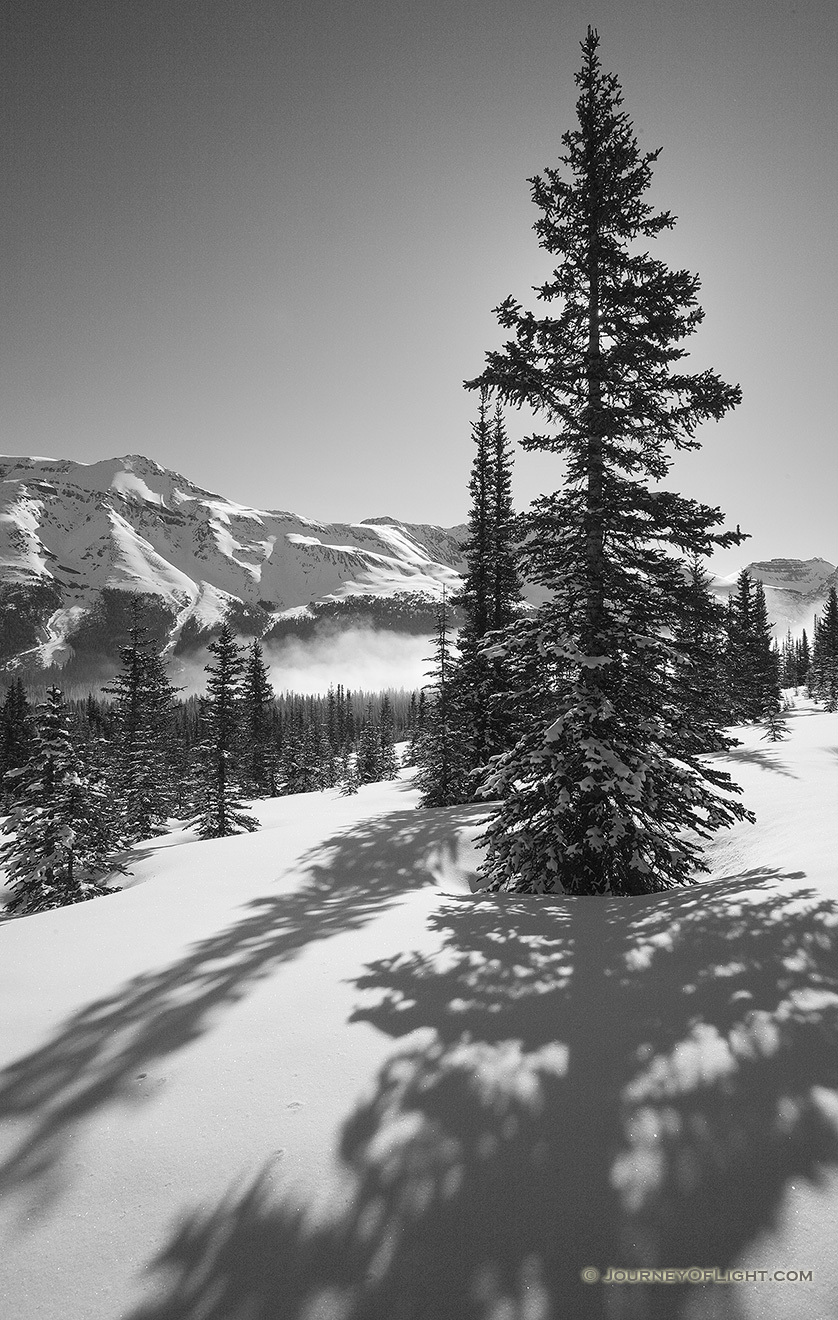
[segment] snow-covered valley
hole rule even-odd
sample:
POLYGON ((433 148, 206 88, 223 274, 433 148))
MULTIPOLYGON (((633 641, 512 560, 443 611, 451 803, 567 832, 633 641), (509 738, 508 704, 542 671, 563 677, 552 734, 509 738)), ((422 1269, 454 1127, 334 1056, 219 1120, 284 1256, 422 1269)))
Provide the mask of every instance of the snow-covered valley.
POLYGON ((527 898, 475 893, 480 806, 420 811, 408 775, 343 798, 334 790, 256 803, 260 832, 202 843, 183 829, 136 848, 122 893, 0 925, 2 1005, 0 1096, 0 1310, 16 1320, 554 1320, 589 1316, 689 1320, 824 1320, 838 1312, 838 968, 835 955, 838 918, 838 718, 798 699, 787 743, 767 744, 752 725, 726 760, 757 820, 716 836, 709 877, 693 888, 628 899, 527 898), (583 1283, 580 1270, 612 1267, 749 1271, 741 1282, 583 1283), (811 1280, 774 1280, 775 1272, 811 1272, 811 1280))

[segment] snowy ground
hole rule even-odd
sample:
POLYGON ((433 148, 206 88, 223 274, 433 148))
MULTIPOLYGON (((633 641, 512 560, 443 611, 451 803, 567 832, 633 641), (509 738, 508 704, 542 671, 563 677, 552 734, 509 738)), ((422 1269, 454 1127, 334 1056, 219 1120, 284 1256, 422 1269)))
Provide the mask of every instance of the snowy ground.
POLYGON ((752 728, 730 760, 759 823, 740 825, 713 845, 713 878, 692 889, 625 901, 472 896, 479 807, 419 812, 409 782, 370 786, 348 800, 330 792, 259 803, 260 833, 204 843, 181 831, 138 850, 122 894, 0 926, 0 1316, 15 1320, 628 1320, 824 1320, 838 1314, 838 959, 838 717, 800 706, 788 742, 771 746, 752 728), (585 1284, 581 1269, 610 1267, 765 1271, 765 1276, 737 1283, 585 1284), (812 1282, 773 1280, 775 1271, 812 1271, 812 1282))

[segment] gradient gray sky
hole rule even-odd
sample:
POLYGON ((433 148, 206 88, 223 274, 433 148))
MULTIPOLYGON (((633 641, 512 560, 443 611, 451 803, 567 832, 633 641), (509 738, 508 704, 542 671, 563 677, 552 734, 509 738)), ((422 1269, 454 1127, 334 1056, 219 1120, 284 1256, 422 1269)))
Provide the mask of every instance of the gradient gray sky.
MULTIPOLYGON (((461 389, 502 337, 490 310, 510 292, 532 306, 531 285, 544 279, 552 264, 536 243, 527 177, 556 162, 561 133, 573 124, 580 42, 589 21, 600 30, 602 63, 618 75, 643 150, 662 146, 651 199, 680 217, 676 229, 655 244, 656 255, 700 273, 706 323, 691 342, 694 362, 741 384, 745 402, 722 423, 703 429, 704 450, 680 459, 668 484, 721 507, 754 538, 715 562, 722 573, 751 557, 820 555, 835 562, 838 270, 838 7, 833 0, 588 0, 62 0, 7 0, 2 15, 3 307, 0 371, 0 450, 91 460, 139 451, 236 500, 328 520, 391 516, 452 525, 466 516, 474 397, 461 389)), ((519 504, 558 484, 556 459, 518 453, 515 485, 519 504)), ((510 435, 524 434, 525 419, 512 413, 510 435)))

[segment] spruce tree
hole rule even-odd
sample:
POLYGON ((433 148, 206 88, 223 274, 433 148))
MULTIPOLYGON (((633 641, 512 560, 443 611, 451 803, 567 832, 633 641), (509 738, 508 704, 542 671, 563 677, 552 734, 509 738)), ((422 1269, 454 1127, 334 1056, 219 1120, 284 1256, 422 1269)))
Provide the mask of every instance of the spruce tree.
POLYGON ((379 777, 383 781, 391 781, 398 778, 398 758, 395 745, 395 726, 392 705, 389 695, 385 693, 382 698, 379 723, 380 769, 379 777))
POLYGON ((811 659, 809 640, 805 629, 803 629, 801 637, 798 644, 797 655, 797 685, 802 685, 808 682, 811 659))
POLYGON ((754 661, 753 630, 753 580, 747 570, 742 570, 737 579, 736 593, 727 599, 725 665, 727 679, 727 696, 730 719, 735 723, 745 722, 758 717, 761 707, 757 694, 757 675, 754 661))
POLYGON ((9 802, 14 794, 12 779, 6 780, 5 775, 13 776, 14 772, 21 770, 26 766, 31 755, 35 736, 33 711, 27 698, 22 679, 18 676, 7 690, 0 716, 0 805, 9 802))
POLYGON ((277 790, 277 770, 276 757, 272 741, 271 712, 275 703, 275 695, 269 680, 270 667, 263 660, 263 651, 259 641, 255 638, 247 651, 242 686, 242 743, 240 755, 240 777, 243 790, 251 798, 266 798, 274 796, 277 790))
POLYGON ((781 704, 778 700, 776 703, 769 703, 766 708, 764 716, 764 731, 761 736, 763 740, 775 742, 784 740, 788 735, 788 725, 784 710, 781 704))
POLYGON ((471 498, 468 538, 463 547, 466 569, 463 588, 456 599, 466 614, 458 639, 458 655, 450 676, 460 727, 461 750, 468 768, 472 795, 478 791, 489 759, 510 746, 516 706, 507 680, 510 672, 501 659, 485 651, 497 632, 507 627, 515 617, 520 595, 520 579, 517 567, 516 520, 512 509, 511 458, 500 402, 490 421, 488 393, 484 388, 481 393, 477 420, 472 427, 475 450, 469 487, 471 498))
POLYGON ((357 794, 359 787, 359 781, 355 754, 346 749, 340 756, 338 764, 338 782, 340 794, 346 796, 357 794))
POLYGON ((227 836, 257 829, 259 824, 244 806, 237 762, 243 713, 242 674, 245 666, 241 648, 236 642, 229 626, 225 622, 216 640, 207 647, 216 661, 206 665, 207 693, 203 710, 203 738, 200 748, 201 780, 198 797, 198 811, 195 823, 200 837, 205 839, 227 836))
POLYGON ((762 718, 767 710, 780 702, 779 656, 773 644, 772 627, 768 614, 763 583, 759 580, 755 582, 752 622, 753 668, 755 675, 755 693, 756 719, 762 718))
POLYGON ((423 729, 416 743, 415 762, 418 768, 414 781, 421 792, 420 807, 439 807, 462 803, 469 798, 468 778, 469 764, 461 736, 462 720, 458 705, 458 693, 453 682, 454 665, 451 653, 450 620, 445 588, 438 610, 434 653, 431 659, 430 699, 427 703, 423 729))
POLYGON ((69 713, 61 691, 53 686, 48 690, 46 703, 39 709, 31 755, 27 765, 14 771, 17 784, 11 810, 2 831, 12 837, 0 846, 0 860, 4 865, 12 895, 6 910, 24 916, 115 892, 100 880, 101 875, 125 869, 114 858, 117 840, 108 794, 102 781, 85 774, 71 736, 69 713))
POLYGON ((555 666, 555 683, 545 694, 550 712, 499 759, 486 786, 503 798, 485 833, 489 887, 526 892, 639 893, 691 882, 705 864, 700 841, 748 813, 730 797, 731 778, 683 746, 684 697, 672 680, 669 635, 684 611, 687 586, 682 556, 703 558, 742 539, 741 532, 719 532, 721 511, 659 488, 677 450, 697 448, 696 428, 708 418, 719 419, 740 400, 740 392, 710 371, 687 375, 676 366, 686 353, 679 342, 697 328, 703 315, 697 302, 698 278, 686 271, 670 271, 641 247, 675 222, 668 212, 655 214, 645 198, 657 152, 640 154, 616 78, 600 69, 598 33, 589 28, 583 47, 577 127, 564 135, 560 166, 530 181, 540 216, 534 226, 542 246, 560 261, 537 297, 559 304, 558 316, 534 315, 510 297, 496 310, 501 326, 514 334, 503 350, 489 353, 484 374, 470 386, 492 388, 504 403, 532 408, 552 430, 524 438, 523 448, 557 453, 564 461, 565 488, 535 501, 524 522, 522 561, 526 577, 547 590, 529 637, 538 657, 555 666))
POLYGON ((719 752, 730 746, 732 741, 721 732, 729 720, 724 691, 725 665, 725 610, 710 589, 709 576, 697 555, 690 561, 681 612, 673 627, 671 675, 675 698, 673 713, 677 710, 677 730, 684 748, 695 754, 719 752))
POLYGON ((834 585, 829 592, 823 615, 818 621, 814 639, 809 679, 810 693, 818 700, 823 702, 827 711, 835 711, 838 707, 838 598, 834 585))
POLYGON ((514 623, 521 596, 521 577, 518 566, 519 555, 518 544, 519 529, 512 502, 512 454, 506 430, 502 405, 497 400, 492 425, 491 454, 491 478, 492 520, 490 540, 490 574, 491 596, 487 627, 488 632, 500 630, 514 623))
POLYGON ((123 841, 129 843, 148 838, 158 831, 174 809, 179 792, 175 780, 180 768, 174 766, 174 703, 176 690, 167 677, 164 662, 141 621, 141 606, 136 596, 133 600, 128 642, 120 650, 121 669, 104 691, 114 698, 113 711, 114 736, 110 748, 109 779, 112 793, 120 814, 123 841))
POLYGON ((359 782, 363 784, 381 781, 382 776, 381 734, 378 721, 374 717, 372 699, 367 704, 357 752, 357 767, 359 782))
POLYGON ((780 685, 785 688, 795 687, 799 684, 798 671, 798 651, 796 643, 789 628, 782 645, 780 657, 780 685))

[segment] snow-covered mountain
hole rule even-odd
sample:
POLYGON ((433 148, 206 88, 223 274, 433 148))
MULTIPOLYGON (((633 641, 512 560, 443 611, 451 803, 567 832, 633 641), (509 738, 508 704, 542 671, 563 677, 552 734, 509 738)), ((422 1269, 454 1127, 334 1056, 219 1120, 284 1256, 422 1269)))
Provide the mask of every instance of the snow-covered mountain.
MULTIPOLYGON (((769 618, 773 621, 775 636, 782 638, 789 629, 796 635, 805 627, 811 636, 814 615, 821 613, 830 587, 838 585, 838 568, 823 558, 803 560, 778 558, 766 561, 756 561, 746 566, 752 578, 761 581, 764 585, 769 618)), ((724 600, 735 591, 738 573, 722 578, 714 578, 712 585, 717 595, 724 600)))
POLYGON ((451 591, 461 584, 463 526, 451 529, 403 523, 386 516, 349 524, 322 524, 289 512, 248 508, 204 489, 142 455, 130 455, 89 464, 46 458, 0 457, 0 663, 31 669, 114 651, 111 642, 122 633, 132 593, 149 596, 156 630, 172 651, 197 643, 226 617, 244 633, 261 636, 316 616, 317 608, 335 613, 389 608, 403 621, 430 608, 445 586, 451 591))
MULTIPOLYGON (((171 654, 198 648, 225 617, 243 634, 272 638, 309 635, 324 623, 367 622, 404 631, 431 631, 434 605, 444 587, 454 591, 462 582, 464 525, 448 529, 377 516, 358 523, 320 523, 286 511, 249 508, 218 495, 139 454, 89 464, 48 458, 0 457, 0 672, 23 671, 30 679, 57 669, 79 681, 112 671, 117 648, 124 639, 133 594, 146 596, 146 622, 171 654)), ((751 575, 765 583, 769 613, 778 636, 810 626, 831 585, 838 583, 838 569, 825 559, 776 559, 748 564, 751 575)), ((713 588, 722 599, 735 589, 736 575, 714 579, 713 588)))

